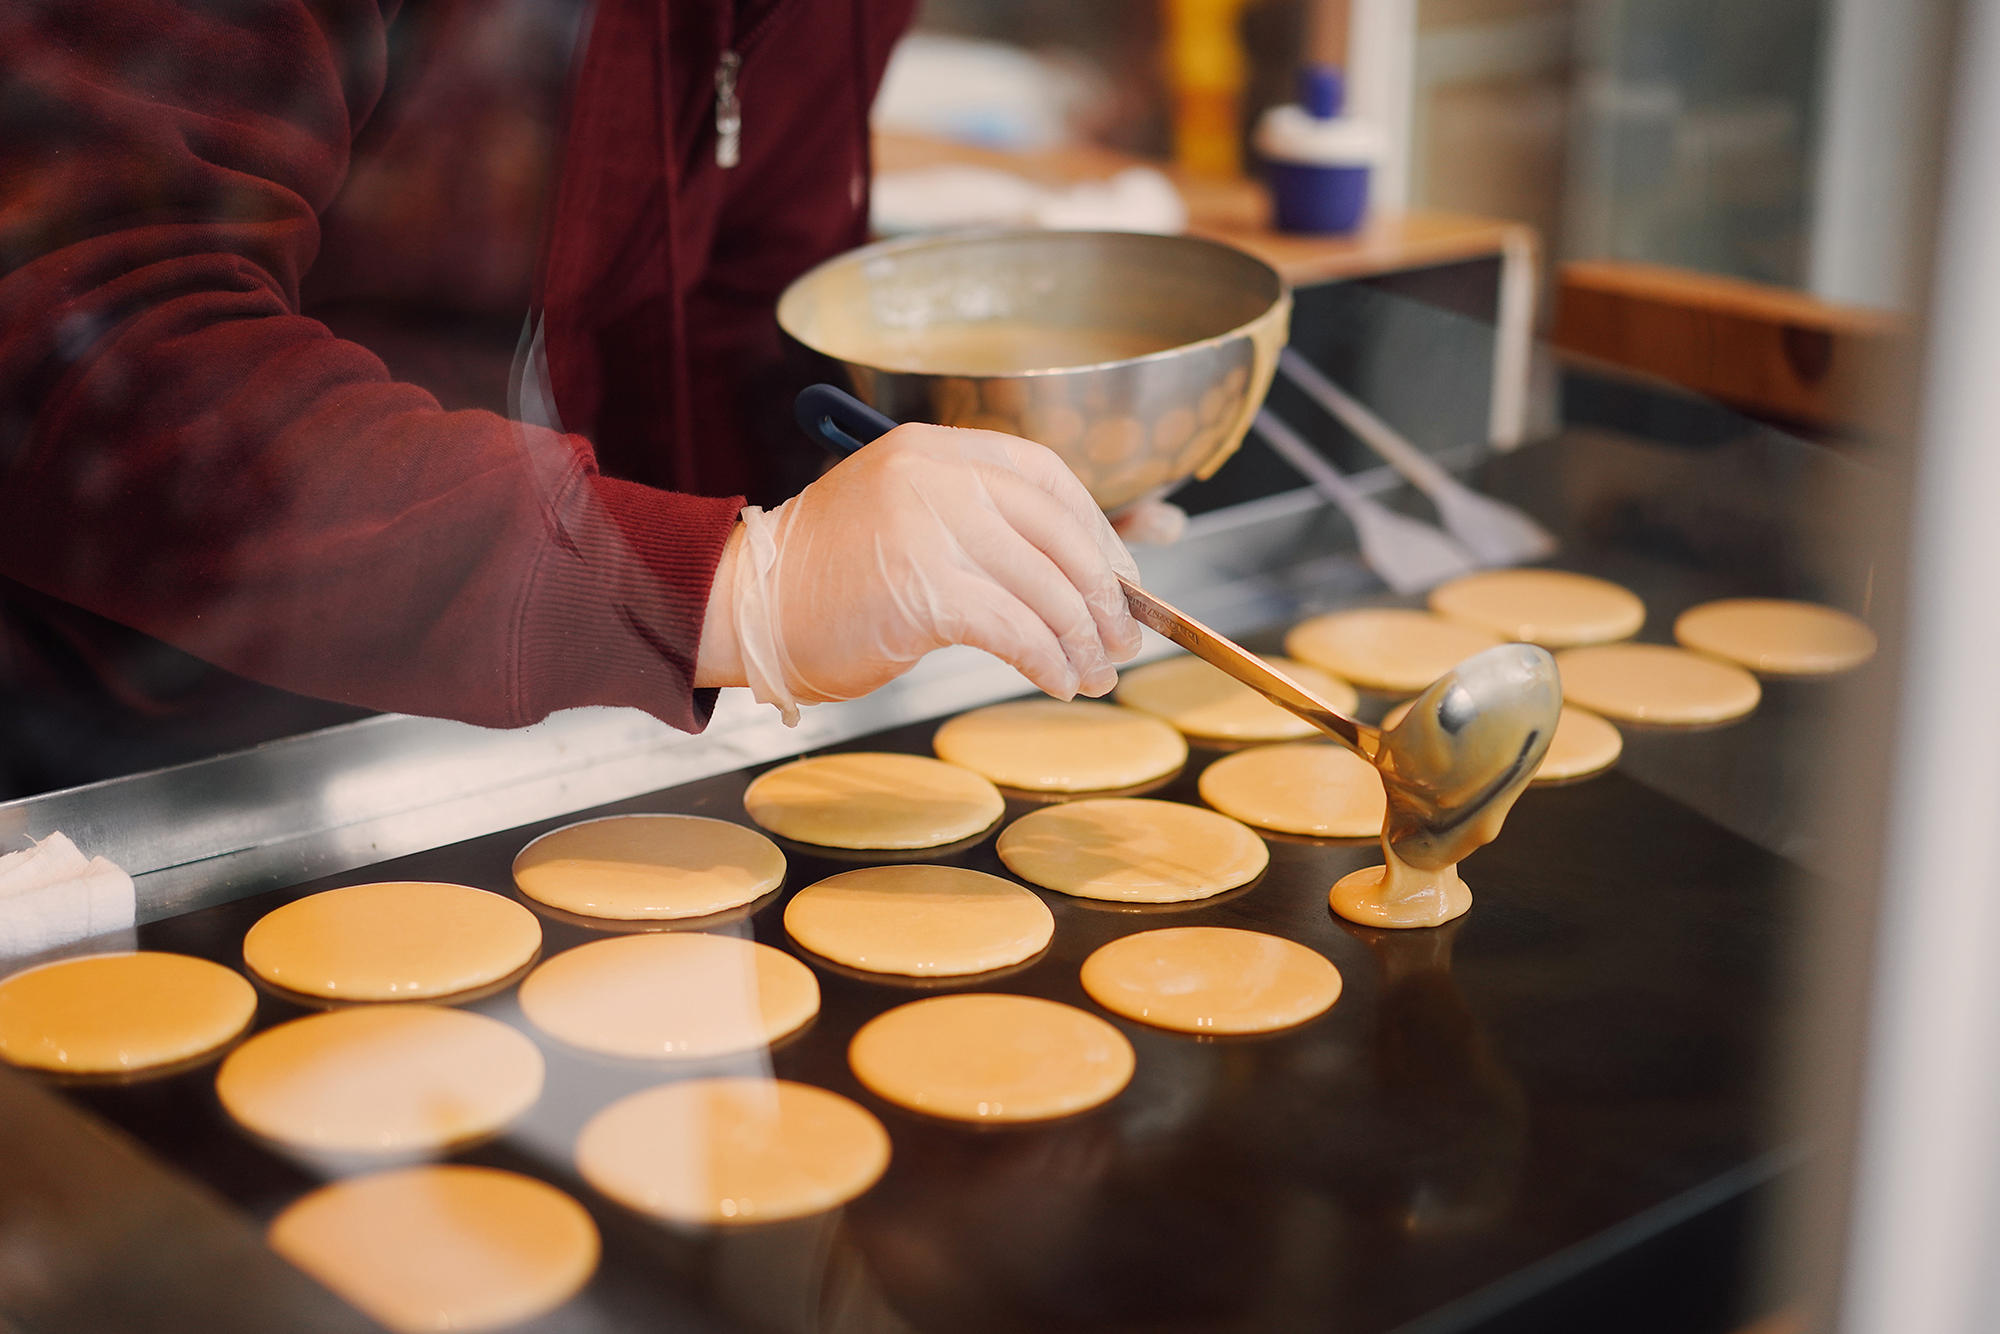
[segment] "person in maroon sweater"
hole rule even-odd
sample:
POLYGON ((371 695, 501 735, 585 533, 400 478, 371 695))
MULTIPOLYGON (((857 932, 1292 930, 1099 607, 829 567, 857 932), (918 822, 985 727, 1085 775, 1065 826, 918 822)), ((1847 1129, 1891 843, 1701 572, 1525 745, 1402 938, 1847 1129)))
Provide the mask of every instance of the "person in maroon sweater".
MULTIPOLYGON (((945 642, 987 647, 1053 694, 1103 693, 1139 641, 1114 581, 1130 560, 1075 478, 1038 445, 988 433, 905 426, 766 512, 792 489, 767 422, 783 399, 775 300, 792 277, 865 238, 869 104, 912 0, 92 0, 0 0, 0 681, 18 738, 54 747, 88 695, 99 741, 151 719, 259 717, 249 682, 341 704, 515 727, 580 704, 635 705, 686 731, 705 725, 716 685, 745 684, 779 707, 867 692, 945 642)), ((69 775, 17 769, 16 787, 69 775)))

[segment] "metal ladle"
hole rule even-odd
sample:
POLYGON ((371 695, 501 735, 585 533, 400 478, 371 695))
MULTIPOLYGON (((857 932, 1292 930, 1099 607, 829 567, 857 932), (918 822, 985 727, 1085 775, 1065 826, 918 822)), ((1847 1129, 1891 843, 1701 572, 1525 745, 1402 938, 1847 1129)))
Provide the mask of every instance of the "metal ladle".
MULTIPOLYGON (((1245 649, 1130 582, 1121 580, 1134 618, 1299 717, 1374 765, 1383 777, 1389 812, 1383 838, 1396 857, 1412 866, 1431 871, 1456 863, 1495 837, 1508 810, 1542 763, 1562 705, 1558 672, 1551 654, 1531 644, 1505 644, 1469 657, 1422 691, 1399 724, 1385 731, 1343 715, 1245 649)), ((814 385, 800 394, 794 411, 806 433, 841 453, 851 452, 895 426, 889 418, 830 385, 814 385)))

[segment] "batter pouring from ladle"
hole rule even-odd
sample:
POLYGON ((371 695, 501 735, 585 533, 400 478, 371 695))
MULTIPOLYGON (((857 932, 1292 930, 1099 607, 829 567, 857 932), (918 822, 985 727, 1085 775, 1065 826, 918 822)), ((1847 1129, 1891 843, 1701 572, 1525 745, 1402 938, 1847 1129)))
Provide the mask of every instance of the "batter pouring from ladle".
MULTIPOLYGON (((1333 890, 1332 906, 1344 918, 1375 927, 1433 927, 1465 913, 1471 896, 1455 869, 1458 862, 1497 835, 1507 813, 1544 758, 1561 710, 1562 695, 1555 661, 1546 650, 1522 642, 1499 645, 1469 657, 1423 690, 1397 725, 1386 730, 1360 723, 1331 708, 1257 656, 1122 577, 1124 595, 1133 618, 1297 715, 1374 765, 1382 775, 1388 806, 1382 837, 1385 865, 1346 876, 1333 890)), ((838 451, 847 452, 895 427, 894 421, 831 386, 818 386, 800 396, 801 427, 838 451)))

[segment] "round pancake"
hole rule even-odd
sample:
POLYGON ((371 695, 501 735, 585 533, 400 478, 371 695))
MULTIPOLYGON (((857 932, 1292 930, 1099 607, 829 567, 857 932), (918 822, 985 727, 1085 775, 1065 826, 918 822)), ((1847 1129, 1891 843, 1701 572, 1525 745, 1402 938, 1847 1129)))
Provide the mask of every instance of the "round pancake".
POLYGON ((1395 608, 1362 608, 1324 614, 1295 626, 1285 637, 1286 653, 1364 688, 1387 693, 1409 694, 1418 692, 1465 659, 1503 642, 1499 636, 1479 628, 1449 621, 1428 612, 1395 608))
POLYGON ((819 988, 810 969, 781 950, 737 937, 691 932, 670 932, 606 938, 579 946, 544 961, 523 982, 518 995, 524 1015, 538 1028, 572 1046, 606 1055, 647 1059, 702 1059, 765 1047, 805 1025, 819 1010, 819 988))
POLYGON ((802 1217, 834 1209, 868 1190, 885 1170, 890 1154, 889 1137, 875 1116, 845 1097, 810 1085, 766 1078, 732 1077, 687 1080, 641 1091, 618 1100, 591 1119, 580 1134, 575 1155, 581 1176, 603 1194, 636 1211, 683 1225, 743 1225, 802 1217))
POLYGON ((1009 994, 971 993, 926 998, 893 1008, 863 1025, 850 1044, 848 1061, 862 1084, 879 1097, 913 1111, 954 1120, 1001 1123, 1046 1120, 1081 1112, 1110 1100, 1128 1084, 1136 1062, 1131 1044, 1112 1025, 1083 1011, 1050 1000, 1009 994))
POLYGON ((243 957, 251 971, 273 985, 297 993, 334 1000, 379 1001, 441 997, 487 985, 523 968, 541 947, 541 929, 533 913, 507 897, 463 885, 426 882, 386 882, 324 891, 283 906, 262 917, 244 938, 243 957))
POLYGON ((1054 916, 1034 892, 996 876, 953 866, 895 865, 847 871, 805 888, 792 898, 784 913, 785 928, 799 945, 833 962, 864 971, 909 976, 954 976, 980 973, 1022 962, 1041 952, 1053 938, 1054 916))
POLYGON ((1250 882, 1265 870, 1270 854, 1262 839, 1242 824, 1221 814, 1176 802, 1129 798, 1103 798, 1071 802, 1032 812, 1011 824, 996 842, 997 853, 1010 871, 1031 883, 1076 897, 1128 903, 1169 903, 1203 899, 1250 882))
MULTIPOLYGON (((1123 672, 1115 696, 1120 703, 1158 716, 1189 737, 1232 742, 1280 741, 1316 735, 1314 726, 1198 658, 1184 654, 1123 672)), ((1282 658, 1266 658, 1267 663, 1341 713, 1351 713, 1359 701, 1352 686, 1309 665, 1282 658)))
POLYGON ((101 1074, 142 1071, 190 1060, 225 1045, 249 1026, 256 1007, 256 993, 248 982, 233 970, 203 959, 169 953, 146 951, 87 955, 40 965, 0 980, 0 1059, 19 1066, 76 1074, 101 1074))
POLYGON ((599 1235, 585 1208, 559 1190, 530 1177, 487 1167, 453 1164, 418 1166, 339 1181, 317 1189, 289 1206, 273 1221, 267 1237, 273 1249, 392 1331, 484 1330, 516 1324, 552 1310, 578 1292, 596 1269, 600 1251, 599 1235))
POLYGON ((970 770, 921 756, 870 752, 843 752, 793 761, 763 773, 750 784, 743 799, 749 816, 765 829, 796 842, 837 848, 894 850, 940 846, 981 834, 1004 814, 1004 800, 990 782, 970 770))
MULTIPOLYGON (((1622 753, 1622 736, 1614 725, 1598 715, 1576 705, 1564 703, 1547 751, 1531 781, 1549 783, 1573 779, 1610 769, 1622 753)), ((1389 711, 1381 723, 1384 730, 1392 729, 1408 711, 1408 701, 1389 711)))
POLYGON ((941 759, 974 771, 1003 786, 1028 791, 1057 792, 1100 791, 1134 786, 1175 773, 1187 759, 1187 746, 1182 736, 1162 720, 1134 709, 1099 702, 1037 699, 1009 702, 977 709, 946 721, 935 733, 933 746, 941 759))
POLYGON ((1683 649, 1655 644, 1612 644, 1565 650, 1555 658, 1566 699, 1614 719, 1653 725, 1696 725, 1718 723, 1746 715, 1756 708, 1762 694, 1755 677, 1741 667, 1683 649))
POLYGON ((547 833, 528 844, 514 860, 513 876, 523 895, 550 906, 580 916, 619 920, 699 918, 743 906, 780 887, 787 869, 783 852, 762 834, 728 821, 687 815, 633 814, 586 821, 547 833))
POLYGON ((1313 837, 1346 838, 1375 836, 1381 833, 1386 815, 1386 795, 1380 774, 1372 765, 1335 743, 1300 742, 1253 748, 1222 757, 1204 769, 1198 784, 1202 799, 1221 813, 1260 829, 1313 837))
POLYGON ((1687 648, 1719 657, 1770 676, 1814 676, 1846 672, 1868 661, 1878 648, 1875 634, 1863 621, 1835 608, 1800 601, 1744 598, 1714 601, 1687 610, 1675 621, 1675 638, 1687 648))
POLYGON ((541 1090, 545 1065, 533 1042, 507 1025, 479 1014, 424 1004, 346 1008, 294 1020, 261 1032, 228 1055, 217 1074, 216 1091, 227 1112, 249 1130, 272 1140, 303 1149, 342 1153, 397 1153, 438 1150, 500 1130, 534 1103, 541 1090))
POLYGON ((1642 600, 1624 587, 1596 577, 1559 570, 1523 568, 1481 571, 1453 579, 1432 590, 1427 600, 1432 611, 1448 619, 1483 629, 1508 639, 1529 642, 1553 649, 1622 640, 1640 631, 1646 614, 1642 600))
POLYGON ((1093 1000, 1115 1014, 1160 1028, 1199 1034, 1243 1034, 1268 1032, 1296 1026, 1324 1012, 1338 999, 1343 983, 1337 968, 1322 955, 1298 943, 1261 932, 1206 926, 1169 928, 1135 933, 1098 948, 1082 965, 1080 981, 1093 1000))

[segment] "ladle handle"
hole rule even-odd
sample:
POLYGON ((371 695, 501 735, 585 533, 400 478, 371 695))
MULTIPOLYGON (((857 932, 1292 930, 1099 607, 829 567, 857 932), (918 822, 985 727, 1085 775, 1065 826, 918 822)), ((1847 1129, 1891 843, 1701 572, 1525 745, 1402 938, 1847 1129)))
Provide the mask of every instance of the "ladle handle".
POLYGON ((897 426, 897 422, 831 384, 819 383, 807 387, 798 394, 794 406, 795 420, 805 432, 840 455, 851 454, 897 426))
POLYGON ((1136 620, 1334 738, 1372 762, 1379 747, 1381 732, 1342 715, 1252 653, 1136 585, 1121 579, 1128 605, 1136 620))

